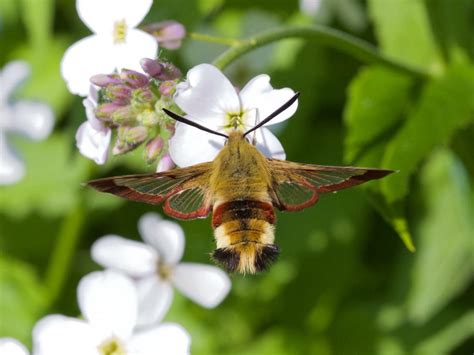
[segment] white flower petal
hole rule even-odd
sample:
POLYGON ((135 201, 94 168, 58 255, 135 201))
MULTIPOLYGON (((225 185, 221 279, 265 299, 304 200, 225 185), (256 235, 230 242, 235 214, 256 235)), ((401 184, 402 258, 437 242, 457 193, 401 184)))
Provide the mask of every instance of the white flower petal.
POLYGON ((182 257, 184 250, 185 239, 183 230, 178 223, 171 221, 162 219, 157 213, 147 213, 140 218, 138 226, 140 234, 145 242, 155 248, 158 252, 161 261, 172 265, 178 262, 182 257))
POLYGON ((0 73, 0 103, 7 100, 8 98, 13 92, 23 81, 27 79, 30 74, 30 67, 27 62, 21 61, 12 61, 5 65, 3 69, 0 73))
POLYGON ((92 259, 104 267, 121 271, 132 277, 142 277, 154 273, 158 263, 158 257, 156 251, 151 247, 145 244, 113 235, 107 235, 94 242, 91 249, 92 259))
POLYGON ((152 4, 152 0, 77 0, 76 5, 79 16, 84 23, 95 33, 112 34, 113 32, 115 22, 124 20, 129 28, 135 27, 141 22, 148 12, 152 4))
POLYGON ((104 130, 98 130, 92 125, 90 121, 86 121, 79 127, 76 133, 76 144, 81 154, 88 158, 93 160, 100 165, 104 164, 108 158, 108 152, 112 134, 112 131, 108 128, 104 127, 104 130))
POLYGON ((241 99, 243 103, 247 103, 247 106, 255 106, 251 104, 254 103, 258 97, 264 93, 271 92, 273 88, 270 83, 270 76, 266 74, 262 74, 255 77, 248 82, 242 89, 239 94, 241 99))
POLYGON ((100 355, 97 347, 100 343, 101 339, 85 321, 60 315, 49 315, 39 321, 35 326, 33 330, 33 346, 35 355, 62 355, 66 354, 71 355, 100 355))
POLYGON ((235 89, 225 75, 217 68, 209 64, 200 64, 188 71, 186 83, 178 85, 175 97, 175 102, 187 115, 189 119, 201 122, 204 125, 212 129, 218 129, 224 124, 228 113, 240 113, 240 103, 239 98, 235 89))
POLYGON ((106 127, 103 122, 98 119, 95 114, 95 110, 97 106, 94 95, 93 89, 94 90, 96 89, 91 85, 91 91, 88 97, 87 98, 83 100, 83 105, 85 109, 86 113, 87 120, 95 130, 101 131, 105 131, 106 127))
POLYGON ((162 172, 167 171, 175 167, 176 166, 169 154, 167 154, 162 157, 157 165, 157 167, 156 171, 158 172, 162 172))
POLYGON ((0 338, 0 354, 5 355, 28 355, 29 353, 27 349, 22 343, 17 340, 13 338, 0 338))
POLYGON ((97 74, 105 74, 112 73, 116 67, 115 51, 112 39, 107 36, 93 35, 82 39, 70 46, 66 51, 61 62, 61 73, 71 93, 83 96, 88 96, 90 85, 90 77, 97 74))
POLYGON ((158 275, 153 275, 140 280, 136 283, 137 287, 139 304, 137 326, 141 327, 144 326, 148 326, 160 322, 164 317, 172 304, 173 294, 173 289, 170 283, 159 278, 158 275))
POLYGON ((54 126, 54 114, 50 107, 43 103, 31 101, 18 101, 13 105, 12 110, 13 119, 11 123, 11 129, 24 134, 30 138, 36 140, 42 140, 49 136, 54 126))
POLYGON ((178 324, 166 323, 138 333, 133 336, 128 345, 127 349, 131 354, 150 355, 162 354, 171 355, 185 355, 190 353, 191 338, 188 332, 178 324))
POLYGON ((21 159, 17 157, 14 151, 9 147, 7 143, 5 134, 0 131, 0 185, 12 184, 22 179, 25 174, 25 167, 21 159))
POLYGON ((172 159, 178 167, 185 167, 204 162, 212 161, 223 147, 226 139, 222 137, 210 134, 185 124, 177 123, 175 133, 171 139, 169 145, 169 152, 172 159))
MULTIPOLYGON (((263 87, 262 82, 265 81, 261 78, 252 85, 247 90, 244 97, 241 93, 242 103, 245 110, 258 109, 260 120, 263 120, 283 105, 295 95, 294 91, 288 88, 268 91, 268 88, 263 87), (263 89, 259 93, 257 89, 263 89)), ((298 105, 298 100, 292 104, 292 105, 265 125, 272 125, 283 121, 291 117, 296 112, 298 105)), ((245 122, 251 125, 255 123, 253 122, 245 122)))
POLYGON ((131 280, 123 275, 111 270, 107 270, 103 272, 94 272, 87 275, 80 280, 78 287, 78 301, 79 307, 85 319, 89 321, 94 330, 100 334, 102 334, 104 339, 111 336, 116 336, 122 339, 127 339, 131 334, 137 319, 137 295, 135 287, 131 280))
POLYGON ((127 33, 127 37, 124 43, 120 43, 113 46, 113 58, 110 59, 118 70, 123 68, 135 70, 139 72, 144 72, 139 62, 143 58, 156 58, 158 51, 158 42, 149 34, 140 30, 132 29, 127 33))
POLYGON ((208 265, 193 263, 182 263, 177 265, 173 273, 173 282, 174 286, 193 301, 207 308, 212 308, 220 304, 230 291, 231 285, 230 279, 226 273, 217 267, 208 265))
MULTIPOLYGON (((277 137, 269 130, 263 127, 256 131, 256 146, 259 151, 266 156, 272 158, 276 159, 285 160, 286 156, 284 149, 277 137)), ((252 133, 248 134, 252 136, 252 133)))

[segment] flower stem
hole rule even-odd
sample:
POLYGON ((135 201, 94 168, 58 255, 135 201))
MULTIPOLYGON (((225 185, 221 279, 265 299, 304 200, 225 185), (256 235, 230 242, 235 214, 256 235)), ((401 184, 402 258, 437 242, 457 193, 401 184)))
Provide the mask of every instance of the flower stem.
POLYGON ((308 26, 292 26, 272 29, 256 35, 249 39, 233 45, 227 50, 214 60, 213 64, 219 68, 223 69, 240 57, 252 50, 282 39, 295 38, 304 38, 317 40, 319 44, 326 45, 340 50, 364 62, 384 65, 385 66, 422 79, 430 77, 430 73, 421 68, 399 62, 381 53, 370 43, 340 31, 323 26, 317 25, 310 25, 308 26))
POLYGON ((247 40, 242 40, 229 38, 212 36, 210 35, 193 32, 191 32, 190 34, 189 32, 189 37, 195 40, 200 41, 214 43, 230 46, 237 46, 242 45, 248 42, 247 40))
POLYGON ((81 231, 81 227, 84 221, 86 213, 83 201, 81 200, 76 205, 65 217, 59 231, 54 250, 46 271, 45 280, 45 284, 48 294, 48 305, 52 306, 57 299, 66 281, 72 257, 78 243, 81 231))

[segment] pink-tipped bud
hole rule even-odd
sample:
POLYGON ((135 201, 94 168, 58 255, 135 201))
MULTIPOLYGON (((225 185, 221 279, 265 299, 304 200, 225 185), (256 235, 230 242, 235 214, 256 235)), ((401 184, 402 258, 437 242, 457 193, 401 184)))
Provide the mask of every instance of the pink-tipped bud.
POLYGON ((97 74, 99 75, 95 75, 90 78, 90 82, 95 85, 104 88, 110 85, 116 84, 120 84, 122 82, 117 74, 108 74, 110 75, 102 74, 97 74))
POLYGON ((186 30, 184 26, 180 23, 176 21, 162 21, 164 22, 155 23, 145 26, 144 30, 152 35, 158 42, 163 48, 172 49, 176 49, 180 47, 183 39, 186 35, 186 30))
POLYGON ((128 124, 132 124, 136 122, 136 118, 134 117, 134 113, 131 107, 129 106, 119 106, 121 107, 116 110, 115 110, 111 116, 112 119, 115 124, 120 125, 128 124))
POLYGON ((138 88, 143 87, 148 85, 149 81, 148 77, 145 75, 136 71, 128 69, 122 69, 121 74, 120 72, 120 77, 124 83, 132 87, 133 88, 138 88))
POLYGON ((176 84, 174 81, 165 81, 161 83, 159 87, 159 91, 161 94, 161 95, 169 97, 170 96, 175 92, 176 84))
POLYGON ((150 164, 153 163, 156 159, 161 153, 163 149, 164 145, 164 141, 159 135, 154 138, 148 141, 147 143, 144 151, 145 155, 145 159, 149 165, 150 164))
POLYGON ((138 147, 147 137, 149 131, 145 128, 140 126, 134 127, 123 126, 118 128, 117 135, 117 139, 113 148, 111 152, 115 155, 123 154, 128 152, 138 147))
POLYGON ((144 110, 138 114, 136 118, 139 123, 144 126, 150 127, 155 126, 159 123, 159 118, 157 114, 154 110, 144 110))
POLYGON ((153 77, 156 79, 161 81, 165 81, 174 80, 180 78, 182 75, 181 71, 175 66, 173 64, 169 63, 161 63, 163 68, 161 72, 155 76, 153 77))
POLYGON ((97 118, 104 120, 110 120, 115 112, 123 107, 123 106, 119 105, 115 103, 105 103, 97 106, 95 110, 95 114, 97 118))
POLYGON ((133 95, 133 99, 135 104, 144 104, 151 103, 157 99, 150 89, 146 88, 142 88, 134 90, 133 95))
POLYGON ((140 60, 140 64, 145 73, 149 74, 151 77, 155 77, 156 75, 160 74, 163 68, 162 64, 156 60, 148 58, 144 58, 140 60))
POLYGON ((123 84, 119 84, 115 85, 112 85, 108 86, 105 90, 105 94, 108 99, 116 103, 124 105, 124 104, 128 104, 131 97, 132 90, 130 87, 123 84))
POLYGON ((169 154, 165 154, 160 160, 157 166, 157 172, 162 172, 167 171, 175 167, 176 166, 174 162, 172 160, 169 154))
POLYGON ((129 144, 136 145, 142 143, 148 136, 148 129, 145 127, 141 126, 137 126, 137 127, 130 128, 126 130, 125 137, 125 141, 129 144))

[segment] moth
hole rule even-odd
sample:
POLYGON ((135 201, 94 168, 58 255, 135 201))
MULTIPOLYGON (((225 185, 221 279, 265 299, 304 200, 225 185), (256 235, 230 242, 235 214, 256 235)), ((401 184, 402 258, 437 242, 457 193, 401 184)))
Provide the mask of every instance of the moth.
POLYGON ((176 120, 213 134, 226 137, 226 143, 214 160, 184 168, 177 168, 166 172, 112 177, 90 181, 88 184, 99 191, 110 193, 131 200, 154 204, 164 203, 163 209, 166 214, 181 220, 207 217, 212 211, 212 222, 217 248, 212 254, 212 258, 229 272, 254 273, 266 270, 279 254, 279 248, 274 242, 276 216, 274 211, 275 207, 281 211, 299 211, 316 203, 320 195, 355 186, 367 181, 384 177, 394 171, 381 169, 316 165, 266 158, 254 145, 248 137, 250 133, 262 126, 292 105, 298 97, 298 93, 285 104, 252 128, 244 132, 236 128, 227 135, 207 128, 165 109, 166 114, 176 120))

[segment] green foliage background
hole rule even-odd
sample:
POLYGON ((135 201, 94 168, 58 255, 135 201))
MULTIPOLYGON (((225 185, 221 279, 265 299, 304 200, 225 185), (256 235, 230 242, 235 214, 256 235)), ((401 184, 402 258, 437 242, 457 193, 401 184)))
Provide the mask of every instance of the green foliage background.
MULTIPOLYGON (((255 50, 234 62, 225 71, 240 85, 262 71, 271 75, 274 87, 288 86, 302 93, 298 113, 278 130, 289 160, 332 165, 349 164, 397 169, 401 172, 365 188, 358 188, 323 197, 316 206, 299 213, 278 213, 277 240, 282 250, 281 258, 268 273, 257 276, 232 276, 233 288, 229 297, 215 310, 205 310, 178 295, 166 319, 183 324, 193 336, 193 354, 428 354, 470 354, 474 349, 474 190, 474 3, 470 0, 324 0, 315 19, 301 14, 296 1, 236 0, 157 0, 144 23, 172 18, 185 24, 189 31, 230 38, 247 38, 263 30, 316 23, 339 29, 369 42, 398 63, 416 68, 425 75, 417 75, 381 64, 363 63, 350 55, 332 48, 331 42, 305 39, 284 40, 255 50), (410 236, 418 251, 409 252, 398 236, 410 247, 410 236)), ((33 68, 33 77, 17 96, 39 99, 49 102, 58 117, 54 134, 42 143, 32 143, 20 137, 9 137, 27 162, 28 176, 18 184, 0 188, 0 336, 14 336, 29 345, 32 326, 43 315, 55 312, 78 316, 75 294, 76 284, 83 275, 99 267, 90 259, 89 246, 101 235, 112 233, 138 239, 136 222, 143 213, 156 208, 100 195, 79 185, 90 178, 154 170, 139 159, 140 152, 112 160, 103 167, 96 167, 80 155, 74 145, 74 132, 86 117, 80 99, 69 94, 59 74, 59 63, 66 47, 89 33, 77 16, 74 0, 3 0, 0 4, 0 64, 19 58, 28 60, 33 68)), ((162 51, 160 55, 177 63, 184 71, 201 62, 212 62, 227 46, 187 39, 180 51, 162 51)), ((208 263, 214 240, 208 219, 181 223, 187 235, 186 260, 208 263)))

